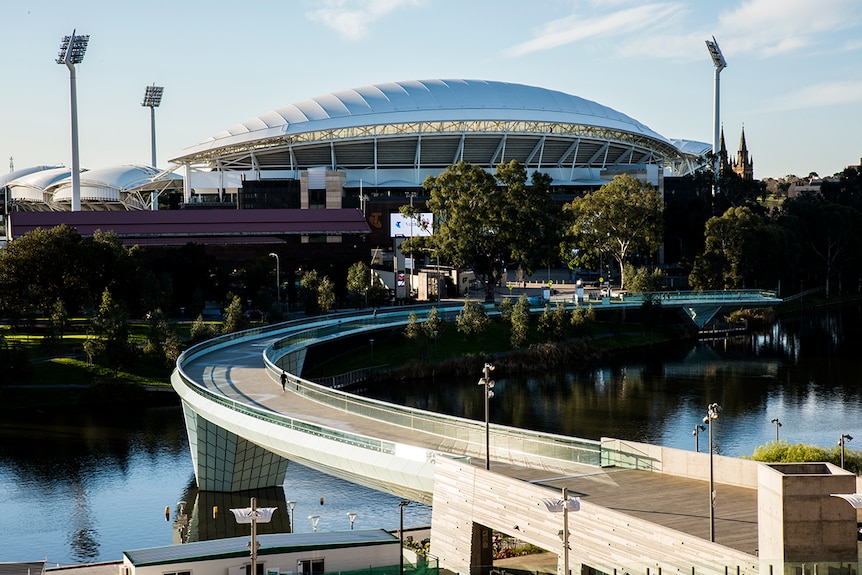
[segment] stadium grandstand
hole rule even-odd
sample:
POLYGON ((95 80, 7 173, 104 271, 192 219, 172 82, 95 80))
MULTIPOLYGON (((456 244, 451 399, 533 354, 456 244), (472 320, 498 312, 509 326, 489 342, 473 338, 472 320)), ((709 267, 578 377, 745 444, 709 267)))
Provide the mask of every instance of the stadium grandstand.
POLYGON ((517 160, 531 173, 538 170, 551 176, 556 190, 587 189, 601 185, 620 173, 627 172, 660 187, 662 175, 686 175, 701 165, 709 144, 667 139, 632 118, 601 104, 557 91, 511 83, 470 80, 427 80, 378 84, 308 99, 261 115, 234 126, 190 148, 172 160, 184 177, 185 203, 229 202, 239 194, 239 203, 251 208, 261 195, 281 195, 289 207, 336 207, 345 198, 358 198, 368 190, 377 195, 398 195, 419 190, 424 179, 461 160, 493 170, 500 163, 517 160))
POLYGON ((653 184, 662 194, 665 177, 689 174, 704 164, 711 145, 700 142, 668 139, 631 117, 599 103, 555 90, 499 81, 434 79, 376 84, 310 98, 251 118, 184 150, 162 171, 150 166, 118 166, 81 171, 81 214, 71 213, 69 168, 46 166, 17 171, 0 179, 7 214, 6 239, 11 239, 31 229, 66 223, 85 233, 93 229, 114 230, 127 244, 166 245, 193 242, 235 251, 237 258, 254 257, 253 244, 265 256, 274 244, 283 243, 297 266, 329 261, 337 267, 358 258, 403 270, 403 256, 398 256, 396 221, 399 206, 409 202, 424 210, 423 180, 462 160, 492 171, 501 163, 516 160, 525 166, 529 176, 538 171, 551 175, 554 196, 561 202, 602 185, 623 172, 653 184), (238 210, 262 210, 256 217, 239 217, 238 210), (179 211, 172 216, 156 212, 179 211))

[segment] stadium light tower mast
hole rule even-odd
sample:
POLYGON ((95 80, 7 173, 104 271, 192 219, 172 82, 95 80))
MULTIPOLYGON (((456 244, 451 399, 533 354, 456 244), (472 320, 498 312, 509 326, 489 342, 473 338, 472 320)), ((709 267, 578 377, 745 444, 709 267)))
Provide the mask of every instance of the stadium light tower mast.
POLYGON ((152 164, 153 168, 157 166, 156 151, 155 126, 155 108, 160 105, 164 89, 162 86, 157 86, 154 84, 151 86, 146 86, 144 99, 141 106, 150 108, 151 112, 151 138, 152 164))
POLYGON ((70 74, 71 125, 72 165, 71 171, 72 185, 72 198, 71 211, 81 211, 80 176, 80 169, 78 143, 77 102, 75 65, 82 62, 89 42, 89 35, 76 35, 74 29, 72 35, 63 37, 56 62, 58 64, 64 64, 68 67, 70 74))
MULTIPOLYGON (((726 61, 721 51, 717 42, 713 35, 712 40, 705 41, 715 67, 714 74, 714 96, 713 117, 714 131, 713 135, 714 173, 714 177, 717 183, 719 175, 720 121, 720 74, 723 69, 727 67, 726 61)), ((713 186, 713 195, 715 195, 716 186, 713 186)))
MULTIPOLYGON (((156 129, 155 120, 155 108, 160 105, 162 96, 164 89, 162 86, 156 86, 154 82, 152 86, 146 86, 145 93, 142 106, 150 108, 151 112, 151 165, 157 168, 156 145, 156 138, 155 133, 156 129)), ((154 190, 151 197, 151 210, 158 210, 158 193, 154 190)))

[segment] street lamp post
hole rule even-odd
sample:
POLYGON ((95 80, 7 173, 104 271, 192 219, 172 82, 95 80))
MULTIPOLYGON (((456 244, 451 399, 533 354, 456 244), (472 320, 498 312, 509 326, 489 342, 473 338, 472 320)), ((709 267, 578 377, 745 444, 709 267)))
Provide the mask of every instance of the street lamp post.
POLYGON ((311 515, 309 515, 308 518, 311 522, 312 526, 314 532, 316 532, 318 527, 320 516, 315 514, 311 515))
POLYGON ((72 34, 63 38, 57 59, 55 60, 57 64, 65 64, 70 71, 70 97, 71 119, 71 137, 72 157, 71 180, 72 185, 71 204, 71 211, 81 211, 80 169, 78 141, 76 78, 75 65, 82 62, 88 45, 89 35, 76 35, 74 29, 72 34))
POLYGON ((349 521, 350 526, 350 530, 353 530, 354 526, 354 523, 358 514, 355 512, 347 512, 347 514, 349 521))
POLYGON ((708 407, 707 415, 703 419, 703 423, 708 424, 709 432, 709 474, 710 500, 709 504, 710 530, 709 529, 711 543, 715 541, 715 499, 714 476, 713 453, 713 421, 718 418, 721 407, 716 403, 711 403, 708 407))
POLYGON ((234 514, 237 523, 243 524, 247 523, 251 524, 251 540, 249 545, 251 558, 251 575, 257 575, 257 552, 259 545, 256 538, 257 535, 256 530, 257 523, 269 523, 277 507, 270 507, 256 508, 256 500, 253 496, 250 501, 250 507, 244 508, 230 509, 234 514))
POLYGON ((840 452, 840 464, 842 469, 844 468, 845 454, 845 445, 846 441, 850 441, 854 438, 847 434, 842 434, 839 440, 840 452))
POLYGON ((569 526, 568 515, 569 511, 580 511, 580 499, 576 497, 569 497, 567 487, 562 487, 562 499, 541 499, 549 512, 559 513, 563 513, 563 528, 560 533, 563 545, 563 575, 569 575, 569 526))
POLYGON ((775 425, 775 441, 778 442, 779 440, 779 429, 782 425, 778 418, 774 418, 770 421, 775 425))
POLYGON ((403 500, 399 502, 399 538, 401 546, 399 550, 399 575, 403 575, 404 571, 403 556, 403 545, 404 541, 403 532, 403 515, 404 507, 410 504, 410 500, 403 500))
POLYGON ((288 500, 286 503, 288 507, 289 518, 290 528, 290 532, 295 532, 294 517, 294 510, 296 506, 296 501, 292 500, 288 500))
POLYGON ((268 254, 270 257, 274 257, 276 261, 276 279, 277 297, 277 301, 280 307, 281 304, 280 291, 280 260, 279 255, 273 252, 268 254))
POLYGON ((706 431, 707 427, 701 424, 697 424, 694 429, 692 433, 695 437, 696 443, 696 452, 699 452, 699 436, 700 432, 706 431))
POLYGON ((490 443, 489 420, 489 401, 494 395, 493 389, 495 382, 490 378, 490 374, 495 368, 494 364, 486 363, 483 369, 483 376, 478 380, 478 385, 484 386, 485 433, 485 440, 486 470, 490 470, 490 443))

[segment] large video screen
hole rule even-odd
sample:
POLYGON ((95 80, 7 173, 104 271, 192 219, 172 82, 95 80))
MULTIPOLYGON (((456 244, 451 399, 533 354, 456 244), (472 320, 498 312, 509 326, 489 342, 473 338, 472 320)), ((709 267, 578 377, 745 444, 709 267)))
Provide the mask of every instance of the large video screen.
POLYGON ((390 237, 410 237, 429 236, 433 235, 433 213, 420 213, 419 221, 406 217, 399 212, 390 213, 390 237))

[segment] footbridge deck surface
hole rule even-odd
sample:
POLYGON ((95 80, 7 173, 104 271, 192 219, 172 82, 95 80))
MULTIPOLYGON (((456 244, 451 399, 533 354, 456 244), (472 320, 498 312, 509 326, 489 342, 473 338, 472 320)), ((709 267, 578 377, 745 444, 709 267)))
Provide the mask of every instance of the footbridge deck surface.
MULTIPOLYGON (((241 341, 209 352, 184 363, 183 370, 190 379, 212 391, 231 399, 291 417, 337 430, 413 445, 446 453, 452 453, 451 442, 442 437, 340 410, 317 402, 293 391, 290 383, 283 392, 280 383, 273 380, 265 366, 262 352, 279 338, 271 338, 248 341, 241 341)), ((491 471, 558 490, 566 486, 570 493, 600 506, 707 540, 709 536, 709 487, 706 481, 678 477, 650 471, 574 464, 573 472, 564 476, 549 475, 546 471, 491 460, 491 471)), ((755 554, 758 540, 757 490, 720 484, 716 488, 715 543, 746 553, 755 554)), ((484 461, 480 459, 474 465, 484 466, 484 461)))

